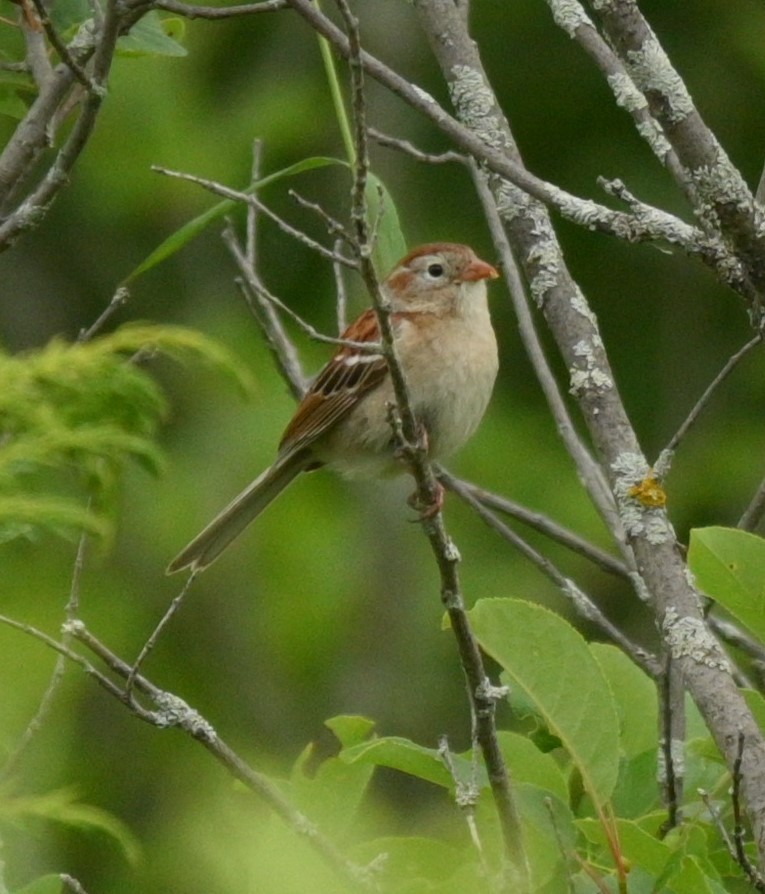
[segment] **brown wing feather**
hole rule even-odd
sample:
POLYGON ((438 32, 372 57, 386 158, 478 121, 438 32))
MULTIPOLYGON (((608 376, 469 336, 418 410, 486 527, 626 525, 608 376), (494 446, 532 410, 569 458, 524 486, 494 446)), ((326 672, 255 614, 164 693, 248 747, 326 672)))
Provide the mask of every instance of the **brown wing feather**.
MULTIPOLYGON (((340 420, 359 400, 382 381, 388 373, 387 365, 382 355, 360 354, 351 347, 341 347, 317 376, 286 429, 279 446, 280 454, 308 446, 340 420)), ((372 343, 379 340, 379 332, 375 313, 370 308, 343 333, 343 337, 353 341, 372 343)))

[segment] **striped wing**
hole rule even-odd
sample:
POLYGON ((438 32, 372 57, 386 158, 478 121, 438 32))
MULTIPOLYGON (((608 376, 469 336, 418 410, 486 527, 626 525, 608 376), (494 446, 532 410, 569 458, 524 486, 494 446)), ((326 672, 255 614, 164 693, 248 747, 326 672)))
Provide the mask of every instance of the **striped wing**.
MULTIPOLYGON (((285 431, 279 446, 280 454, 297 451, 310 445, 339 421, 365 395, 380 384, 388 374, 387 365, 382 355, 361 353, 350 347, 341 347, 315 379, 285 431)), ((374 343, 379 341, 379 331, 375 313, 371 309, 362 314, 342 336, 352 341, 374 343)))

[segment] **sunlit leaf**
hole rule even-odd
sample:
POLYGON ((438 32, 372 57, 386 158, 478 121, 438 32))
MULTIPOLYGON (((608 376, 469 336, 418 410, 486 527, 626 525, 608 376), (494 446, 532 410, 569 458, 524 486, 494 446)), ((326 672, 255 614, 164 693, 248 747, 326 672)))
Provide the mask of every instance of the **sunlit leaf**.
POLYGON ((619 733, 616 709, 609 685, 583 637, 561 618, 539 605, 512 599, 485 599, 478 602, 470 613, 471 623, 482 648, 502 665, 514 686, 519 686, 536 705, 550 731, 560 739, 581 774, 585 789, 597 805, 604 805, 613 791, 617 780, 619 761, 619 733))
POLYGON ((183 35, 183 26, 176 19, 164 20, 154 11, 150 11, 135 23, 128 34, 120 37, 117 46, 118 54, 128 56, 160 56, 181 57, 187 55, 187 50, 175 39, 183 35))
POLYGON ((692 530, 690 539, 689 565, 700 588, 750 630, 758 639, 765 640, 765 539, 742 530, 722 527, 708 527, 692 530))

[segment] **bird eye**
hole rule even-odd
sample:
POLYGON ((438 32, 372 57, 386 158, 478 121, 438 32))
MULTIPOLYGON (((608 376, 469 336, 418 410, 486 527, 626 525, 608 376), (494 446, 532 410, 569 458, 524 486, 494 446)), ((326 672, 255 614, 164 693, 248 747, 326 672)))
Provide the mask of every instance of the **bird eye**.
POLYGON ((430 277, 436 279, 442 276, 444 272, 444 268, 442 264, 438 263, 431 263, 427 268, 427 272, 430 277))

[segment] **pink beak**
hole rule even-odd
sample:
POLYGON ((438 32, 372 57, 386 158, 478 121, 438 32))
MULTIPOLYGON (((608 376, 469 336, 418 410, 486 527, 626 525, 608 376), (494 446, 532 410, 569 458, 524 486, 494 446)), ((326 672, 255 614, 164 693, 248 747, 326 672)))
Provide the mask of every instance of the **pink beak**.
POLYGON ((484 279, 495 279, 499 277, 499 273, 493 266, 486 262, 481 260, 476 257, 463 272, 461 277, 463 281, 476 281, 484 279))

